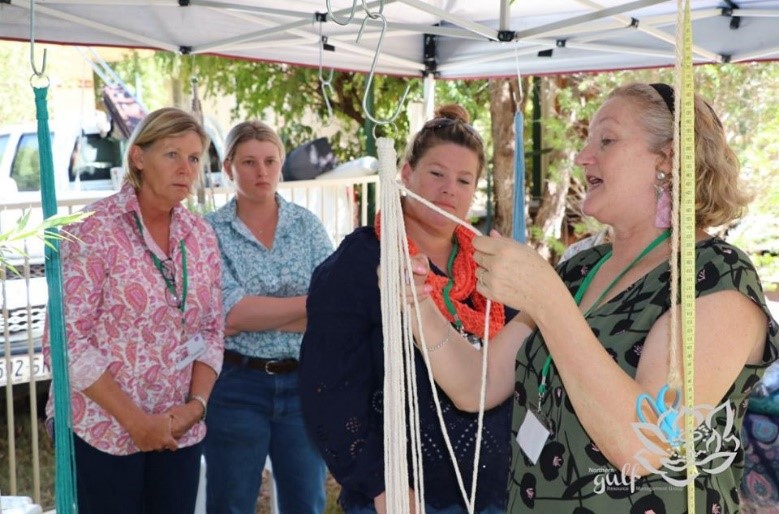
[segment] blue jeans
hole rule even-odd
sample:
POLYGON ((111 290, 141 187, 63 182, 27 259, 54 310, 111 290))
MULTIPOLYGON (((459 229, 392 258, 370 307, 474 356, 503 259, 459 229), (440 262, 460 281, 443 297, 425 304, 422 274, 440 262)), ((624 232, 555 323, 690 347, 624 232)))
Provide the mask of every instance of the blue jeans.
MULTIPOLYGON (((463 507, 457 506, 456 505, 441 509, 436 509, 428 505, 425 505, 425 510, 426 514, 467 514, 467 510, 463 507)), ((373 505, 366 505, 366 506, 347 509, 346 514, 376 514, 376 511, 373 505)), ((475 511, 477 514, 504 514, 506 513, 505 509, 500 509, 496 507, 488 507, 479 511, 475 511)))
POLYGON ((225 363, 209 400, 206 437, 204 447, 207 464, 207 514, 254 514, 256 507, 266 457, 270 455, 278 496, 280 514, 322 514, 325 504, 325 464, 305 429, 299 400, 297 372, 270 375, 263 371, 225 363))

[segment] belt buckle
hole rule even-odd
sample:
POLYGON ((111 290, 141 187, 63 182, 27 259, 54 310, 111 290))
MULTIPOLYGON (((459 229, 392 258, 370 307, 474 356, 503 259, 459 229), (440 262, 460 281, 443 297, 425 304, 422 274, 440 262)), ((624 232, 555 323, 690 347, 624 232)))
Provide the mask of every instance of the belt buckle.
POLYGON ((265 363, 264 370, 265 372, 270 375, 275 375, 276 373, 270 370, 270 366, 276 364, 280 361, 276 360, 269 360, 265 363))

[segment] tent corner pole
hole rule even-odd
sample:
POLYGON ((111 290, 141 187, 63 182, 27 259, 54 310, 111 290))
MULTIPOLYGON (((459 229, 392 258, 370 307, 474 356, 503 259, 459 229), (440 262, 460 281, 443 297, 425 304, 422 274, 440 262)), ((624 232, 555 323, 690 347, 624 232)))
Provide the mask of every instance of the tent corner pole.
POLYGON ((435 97, 435 77, 433 73, 427 73, 424 78, 423 91, 423 95, 424 115, 426 120, 432 119, 434 115, 436 98, 435 97))

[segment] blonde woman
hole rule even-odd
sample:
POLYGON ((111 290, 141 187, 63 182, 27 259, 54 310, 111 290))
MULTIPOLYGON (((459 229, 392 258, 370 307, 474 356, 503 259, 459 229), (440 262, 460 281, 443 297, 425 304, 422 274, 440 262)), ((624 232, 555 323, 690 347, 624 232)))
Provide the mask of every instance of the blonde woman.
MULTIPOLYGON (((166 108, 150 113, 136 129, 127 146, 125 183, 119 192, 84 208, 94 213, 82 223, 66 228, 74 237, 62 241, 64 308, 71 382, 79 513, 86 514, 171 514, 191 514, 195 508, 207 401, 222 363, 223 343, 219 252, 212 228, 180 204, 189 194, 198 173, 207 138, 199 123, 189 114, 176 108, 166 108)), ((54 414, 50 400, 47 414, 54 414)))
POLYGON ((237 124, 227 135, 223 171, 235 186, 236 198, 206 218, 215 229, 222 254, 223 288, 226 334, 223 372, 216 384, 209 406, 208 433, 205 444, 207 467, 207 501, 209 514, 254 514, 266 458, 271 459, 281 513, 321 514, 325 501, 325 466, 304 428, 298 392, 298 360, 302 334, 306 326, 305 304, 312 271, 332 252, 332 244, 321 222, 309 211, 276 194, 285 153, 281 140, 269 126, 256 120, 237 124))

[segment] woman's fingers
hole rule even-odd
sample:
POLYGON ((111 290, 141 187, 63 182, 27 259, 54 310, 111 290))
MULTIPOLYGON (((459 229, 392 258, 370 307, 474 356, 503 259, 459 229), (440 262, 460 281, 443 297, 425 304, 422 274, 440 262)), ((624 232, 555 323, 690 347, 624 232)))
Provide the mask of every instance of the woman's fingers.
POLYGON ((427 276, 430 272, 429 261, 426 255, 418 254, 411 257, 410 269, 413 280, 413 284, 408 284, 413 287, 406 288, 406 302, 410 304, 414 304, 414 291, 416 294, 416 300, 420 302, 429 297, 433 287, 426 283, 427 276))

